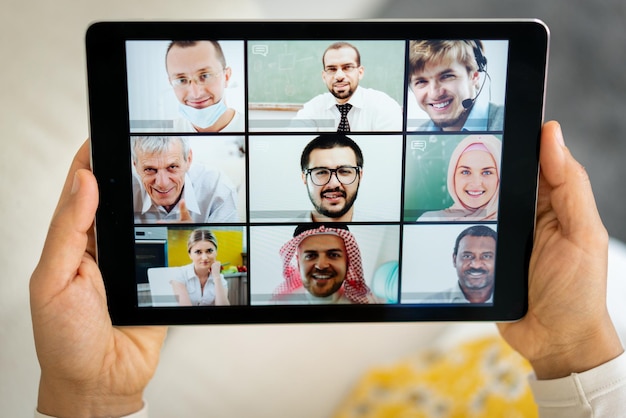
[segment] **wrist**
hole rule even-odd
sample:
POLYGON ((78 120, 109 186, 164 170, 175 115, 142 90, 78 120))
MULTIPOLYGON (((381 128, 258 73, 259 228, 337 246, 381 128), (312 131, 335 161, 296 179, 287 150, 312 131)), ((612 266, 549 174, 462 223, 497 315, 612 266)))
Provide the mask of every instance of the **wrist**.
POLYGON ((82 384, 74 382, 52 381, 42 376, 40 380, 37 407, 37 411, 43 414, 59 418, 68 417, 123 417, 135 413, 143 408, 143 393, 122 394, 104 393, 101 387, 91 387, 87 384, 82 384))
POLYGON ((581 373, 590 370, 603 364, 619 356, 624 350, 620 340, 614 328, 611 323, 610 327, 598 329, 595 333, 587 338, 580 340, 575 343, 563 344, 559 346, 554 345, 555 349, 550 354, 534 360, 530 361, 532 367, 538 380, 543 380, 556 379, 568 376, 574 373, 581 373))

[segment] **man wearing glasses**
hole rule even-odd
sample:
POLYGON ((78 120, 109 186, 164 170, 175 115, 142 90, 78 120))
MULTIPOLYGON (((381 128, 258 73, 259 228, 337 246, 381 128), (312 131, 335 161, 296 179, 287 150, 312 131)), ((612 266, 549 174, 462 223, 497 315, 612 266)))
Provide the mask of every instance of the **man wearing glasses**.
POLYGON ((166 69, 170 83, 179 102, 179 112, 182 117, 174 121, 174 131, 179 132, 243 132, 245 127, 243 115, 225 104, 224 92, 231 76, 231 68, 227 66, 225 58, 221 47, 217 41, 172 41, 169 46, 166 55, 166 69))
POLYGON ((360 148, 353 140, 342 134, 337 133, 318 136, 307 144, 301 155, 301 161, 302 179, 307 188, 310 200, 314 207, 313 211, 309 213, 305 220, 315 222, 353 222, 354 206, 363 172, 363 156, 360 148))
POLYGON ((346 42, 336 42, 328 47, 324 53, 322 59, 323 66, 322 79, 326 85, 329 92, 317 96, 305 103, 294 119, 291 126, 314 131, 335 131, 339 132, 360 131, 400 131, 402 127, 402 113, 401 108, 397 102, 385 93, 369 88, 359 87, 359 83, 364 74, 364 69, 361 65, 360 54, 356 47, 346 42))

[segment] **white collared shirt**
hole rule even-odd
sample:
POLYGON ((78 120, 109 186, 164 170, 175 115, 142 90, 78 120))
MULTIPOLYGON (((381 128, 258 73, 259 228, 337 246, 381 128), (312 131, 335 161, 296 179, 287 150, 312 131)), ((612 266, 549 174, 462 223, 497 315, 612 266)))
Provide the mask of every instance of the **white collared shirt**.
MULTIPOLYGON (((347 103, 352 105, 348 118, 351 132, 356 131, 402 131, 402 111, 400 105, 386 93, 372 89, 359 86, 347 103)), ((335 97, 328 92, 317 96, 305 103, 292 122, 292 129, 319 131, 336 131, 341 117, 335 97)))
MULTIPOLYGON (((222 133, 243 132, 245 131, 245 121, 243 115, 239 112, 235 110, 235 114, 233 118, 223 129, 218 132, 222 133)), ((182 117, 173 120, 173 129, 170 131, 177 132, 197 132, 195 128, 192 123, 188 120, 182 117)))
MULTIPOLYGON (((451 288, 441 292, 435 293, 425 298, 422 302, 425 303, 471 303, 465 296, 457 280, 456 285, 451 288)), ((493 304, 493 292, 489 298, 483 303, 489 304, 493 304)))
MULTIPOLYGON (((219 171, 215 170, 210 170, 199 164, 192 164, 185 176, 185 181, 182 196, 190 213, 192 222, 197 223, 224 222, 239 222, 237 210, 237 193, 230 180, 219 171)), ((134 214, 135 223, 153 223, 161 221, 177 222, 180 217, 179 201, 169 213, 161 206, 155 206, 140 180, 133 176, 134 214)))
MULTIPOLYGON (((194 266, 193 264, 189 264, 177 268, 177 275, 172 279, 186 286, 186 289, 190 299, 192 306, 200 306, 213 305, 215 302, 215 284, 213 276, 210 273, 208 280, 203 290, 199 279, 195 273, 194 266)), ((223 275, 219 274, 224 288, 226 291, 228 288, 228 284, 223 275)))

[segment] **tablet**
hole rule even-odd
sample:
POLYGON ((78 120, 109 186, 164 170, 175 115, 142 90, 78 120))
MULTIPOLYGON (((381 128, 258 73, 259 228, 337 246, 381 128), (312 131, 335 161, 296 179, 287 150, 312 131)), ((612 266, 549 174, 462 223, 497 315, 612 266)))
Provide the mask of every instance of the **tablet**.
POLYGON ((96 219, 97 257, 104 279, 111 318, 117 325, 426 321, 507 321, 520 319, 527 310, 528 264, 532 247, 538 173, 539 142, 543 113, 549 31, 539 20, 415 21, 185 22, 98 22, 89 27, 86 38, 92 165, 101 192, 96 219))

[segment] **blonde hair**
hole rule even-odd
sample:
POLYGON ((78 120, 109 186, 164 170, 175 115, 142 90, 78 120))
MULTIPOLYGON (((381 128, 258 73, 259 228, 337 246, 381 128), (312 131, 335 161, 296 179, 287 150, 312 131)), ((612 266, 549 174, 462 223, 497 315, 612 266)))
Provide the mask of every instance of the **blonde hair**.
POLYGON ((479 69, 474 50, 476 47, 482 52, 483 47, 481 41, 455 40, 436 40, 420 41, 414 40, 410 41, 409 54, 409 78, 415 74, 422 71, 427 64, 434 62, 451 61, 455 61, 466 67, 469 74, 479 69))

